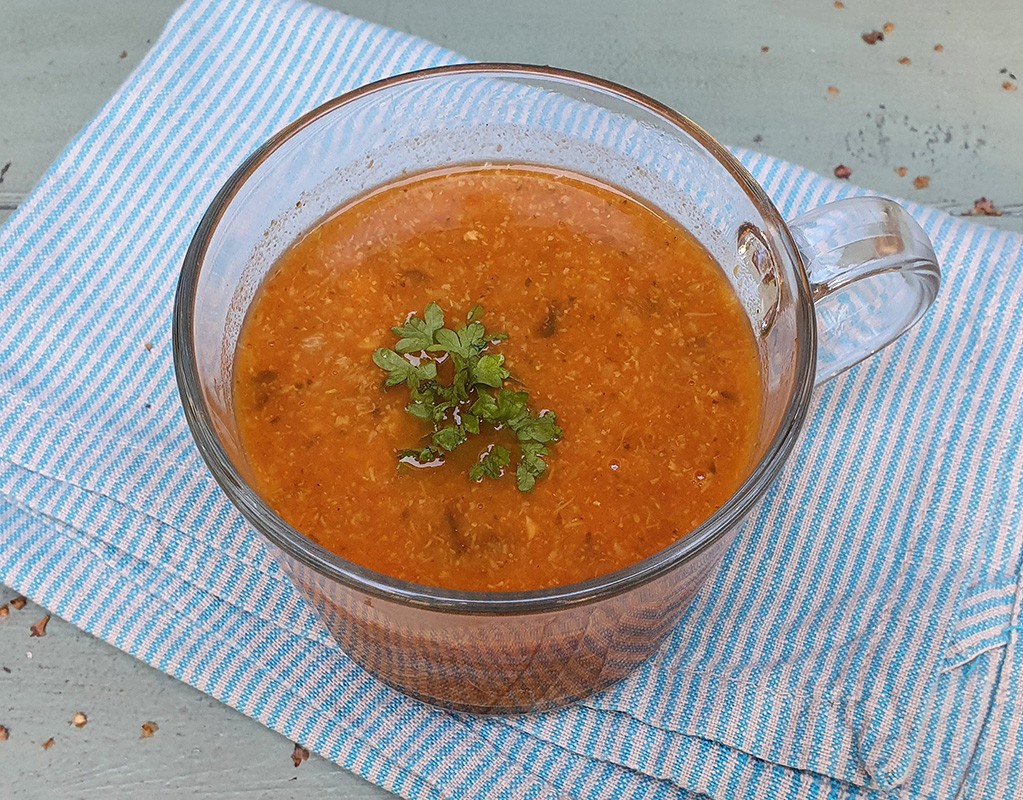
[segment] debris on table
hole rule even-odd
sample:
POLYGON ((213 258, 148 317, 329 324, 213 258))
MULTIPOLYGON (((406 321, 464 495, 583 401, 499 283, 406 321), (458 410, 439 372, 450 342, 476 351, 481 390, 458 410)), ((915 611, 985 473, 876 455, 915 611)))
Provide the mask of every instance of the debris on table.
POLYGON ((159 729, 159 725, 154 721, 147 721, 142 724, 140 738, 151 738, 159 729))
POLYGON ((874 45, 878 42, 884 40, 884 34, 880 31, 875 30, 862 34, 861 38, 869 45, 874 45))
POLYGON ((882 27, 882 29, 885 34, 889 34, 893 32, 895 28, 894 23, 890 22, 886 22, 882 27))
POLYGON ((69 723, 70 724, 79 729, 85 727, 88 721, 87 715, 80 711, 76 711, 69 723))
POLYGON ((904 56, 897 60, 900 65, 907 66, 911 64, 911 58, 904 56))
POLYGON ((908 168, 904 166, 900 166, 895 169, 896 174, 900 177, 905 177, 908 172, 908 168))
POLYGON ((0 183, 3 183, 4 177, 10 168, 13 162, 7 161, 0 169, 0 183))
POLYGON ((1012 82, 1007 80, 1002 83, 1002 88, 1007 91, 1017 91, 1018 85, 1012 82))
POLYGON ((835 0, 834 4, 834 8, 839 9, 844 9, 845 7, 845 3, 840 0, 835 0))
POLYGON ((940 43, 936 43, 933 48, 934 52, 941 53, 944 51, 944 46, 940 43))
POLYGON ((913 185, 916 189, 921 190, 926 188, 930 185, 930 180, 929 176, 917 176, 913 181, 913 185))
POLYGON ((306 761, 310 756, 308 749, 303 747, 295 742, 293 753, 291 757, 294 765, 296 768, 300 766, 302 762, 306 761))
POLYGON ((1002 216, 1002 212, 995 207, 993 201, 985 197, 975 200, 972 210, 965 212, 964 216, 974 215, 977 216, 1002 216))
POLYGON ((831 85, 827 87, 827 93, 832 96, 835 96, 839 94, 839 89, 836 85, 831 85))
POLYGON ((8 606, 9 605, 5 604, 0 607, 0 619, 6 618, 10 616, 10 611, 8 606))
POLYGON ((10 606, 17 610, 21 610, 24 609, 27 603, 27 599, 23 596, 19 596, 10 601, 10 606))
POLYGON ((836 178, 844 180, 849 179, 852 173, 852 169, 843 164, 840 164, 834 168, 833 173, 836 178))
POLYGON ((42 637, 46 635, 46 628, 50 619, 50 615, 46 615, 42 619, 30 626, 30 637, 42 637))
POLYGON ((7 741, 10 736, 10 730, 6 726, 0 725, 0 741, 7 741))
POLYGON ((50 738, 43 742, 41 746, 45 751, 50 749, 54 746, 55 742, 54 737, 50 737, 50 738))

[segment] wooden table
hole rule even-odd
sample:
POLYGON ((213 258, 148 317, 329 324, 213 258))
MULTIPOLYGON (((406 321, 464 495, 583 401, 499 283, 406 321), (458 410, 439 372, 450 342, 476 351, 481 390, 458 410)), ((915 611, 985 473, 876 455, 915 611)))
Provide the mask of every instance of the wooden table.
MULTIPOLYGON (((982 221, 1023 232, 1023 41, 1023 18, 1018 0, 996 0, 982 5, 945 0, 845 0, 845 8, 831 0, 724 0, 718 3, 507 0, 499 4, 465 0, 332 0, 323 4, 425 37, 480 60, 545 63, 586 71, 632 86, 682 111, 726 143, 752 147, 828 174, 844 164, 857 184, 961 213, 971 213, 977 200, 986 197, 1001 214, 982 221), (869 45, 862 34, 882 32, 884 39, 869 45)), ((381 798, 389 795, 315 756, 295 769, 292 742, 55 618, 42 638, 31 637, 29 628, 47 613, 31 603, 0 620, 0 722, 11 734, 0 746, 0 797, 167 798, 194 793, 204 797, 381 798), (82 729, 68 723, 79 710, 89 719, 82 729), (141 738, 142 724, 157 722, 155 735, 141 738)), ((12 212, 69 140, 121 83, 158 35, 178 0, 90 0, 3 0, 0 16, 0 222, 12 212)), ((0 606, 16 593, 0 585, 0 606)))

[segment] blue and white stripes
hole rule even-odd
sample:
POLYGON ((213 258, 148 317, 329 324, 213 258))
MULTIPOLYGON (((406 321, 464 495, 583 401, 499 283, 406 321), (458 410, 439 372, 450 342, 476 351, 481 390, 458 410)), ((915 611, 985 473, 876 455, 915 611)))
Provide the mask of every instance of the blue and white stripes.
MULTIPOLYGON (((818 391, 808 429, 782 477, 664 649, 632 678, 593 699, 549 714, 493 719, 454 715, 425 707, 378 684, 340 653, 256 536, 230 508, 195 452, 178 406, 170 350, 170 312, 178 269, 195 226, 222 181, 268 136, 322 101, 375 78, 459 59, 424 41, 291 0, 196 0, 182 8, 133 76, 75 140, 0 234, 0 578, 76 624, 401 795, 419 798, 686 798, 883 798, 1010 797, 1023 770, 1023 661, 1020 576, 1023 521, 1023 238, 950 217, 934 209, 908 206, 936 244, 945 282, 935 307, 909 336, 818 391)), ((787 216, 859 191, 754 152, 738 155, 787 216)))

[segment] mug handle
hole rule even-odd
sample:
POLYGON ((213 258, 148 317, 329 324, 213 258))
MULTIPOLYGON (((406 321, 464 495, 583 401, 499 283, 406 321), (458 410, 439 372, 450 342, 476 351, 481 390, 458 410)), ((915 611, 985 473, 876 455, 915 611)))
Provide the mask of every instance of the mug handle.
POLYGON ((891 343, 918 321, 934 300, 940 284, 940 270, 931 242, 916 221, 898 204, 882 197, 857 197, 826 204, 800 216, 788 223, 808 276, 815 309, 818 336, 816 386, 828 380, 891 343))

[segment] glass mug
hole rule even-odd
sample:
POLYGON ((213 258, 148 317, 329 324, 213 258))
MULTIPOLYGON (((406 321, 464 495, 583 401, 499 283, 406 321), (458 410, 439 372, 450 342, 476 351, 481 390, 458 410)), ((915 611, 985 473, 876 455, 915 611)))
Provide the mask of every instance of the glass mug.
POLYGON ((292 579, 349 657, 388 684, 434 705, 475 712, 513 712, 555 706, 587 695, 621 679, 650 657, 674 626, 786 461, 802 428, 813 387, 885 346, 917 321, 934 299, 939 283, 938 264, 926 235, 902 208, 882 198, 848 199, 822 207, 786 224, 763 191, 729 152, 689 120, 645 96, 596 78, 553 69, 513 65, 449 66, 390 78, 330 101, 282 130, 247 160, 222 188, 202 220, 185 257, 174 310, 174 358, 184 411, 199 449, 229 499, 276 551, 292 579), (750 474, 728 501, 706 521, 667 548, 624 569, 582 583, 535 591, 492 593, 446 590, 400 581, 339 558, 287 524, 253 491, 233 412, 232 368, 235 345, 249 302, 281 252, 325 215, 356 197, 412 173, 448 166, 481 163, 538 164, 590 175, 658 208, 692 232, 723 267, 750 319, 758 344, 764 395, 758 450, 750 474))

